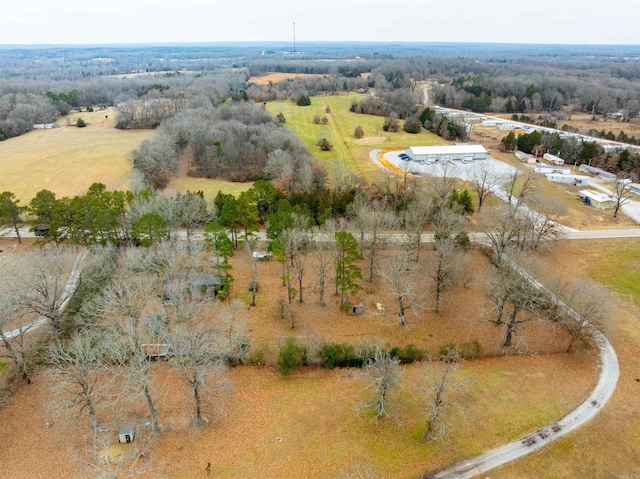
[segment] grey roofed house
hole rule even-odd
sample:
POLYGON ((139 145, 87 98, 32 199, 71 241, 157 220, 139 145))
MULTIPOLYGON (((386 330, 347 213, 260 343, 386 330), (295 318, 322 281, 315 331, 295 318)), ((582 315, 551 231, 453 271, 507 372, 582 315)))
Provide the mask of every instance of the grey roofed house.
POLYGON ((192 287, 199 288, 204 288, 208 292, 212 292, 215 296, 223 288, 224 284, 223 278, 218 275, 212 274, 199 274, 189 281, 192 287))

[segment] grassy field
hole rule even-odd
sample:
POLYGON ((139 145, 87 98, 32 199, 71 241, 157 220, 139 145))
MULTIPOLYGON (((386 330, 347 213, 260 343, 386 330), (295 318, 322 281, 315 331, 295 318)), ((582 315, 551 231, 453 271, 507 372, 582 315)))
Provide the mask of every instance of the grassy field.
MULTIPOLYGON (((76 114, 69 116, 69 121, 72 125, 79 115, 88 123, 88 127, 63 126, 57 129, 45 130, 36 130, 29 133, 0 143, 0 191, 12 191, 25 204, 41 189, 49 189, 59 197, 83 194, 92 183, 99 182, 105 183, 109 189, 126 189, 133 168, 127 156, 142 140, 151 136, 153 132, 140 130, 130 131, 116 130, 113 126, 113 112, 108 110, 99 112, 76 114)), ((63 119, 59 123, 66 126, 67 120, 63 119)))
POLYGON ((544 263, 552 270, 568 279, 590 276, 608 286, 614 291, 612 301, 615 313, 602 325, 616 352, 620 365, 621 373, 614 396, 595 419, 563 439, 534 454, 486 474, 493 479, 518 479, 524 477, 534 477, 543 479, 602 478, 640 478, 640 405, 638 398, 640 391, 640 360, 638 354, 640 347, 640 274, 637 266, 640 261, 640 247, 637 240, 614 240, 584 241, 563 242, 552 257, 544 259, 544 263))
MULTIPOLYGON (((92 112, 73 113, 57 121, 61 128, 46 130, 36 130, 21 136, 0 143, 0 191, 12 191, 23 205, 27 203, 42 189, 49 189, 59 197, 83 194, 93 182, 105 183, 108 189, 127 189, 133 170, 129 155, 145 139, 153 135, 153 130, 115 130, 115 110, 109 109, 92 112), (86 128, 78 128, 74 126, 79 116, 88 123, 86 128)), ((249 188, 251 184, 241 184, 218 180, 201 179, 185 177, 173 179, 168 188, 173 191, 204 191, 207 198, 213 198, 220 189, 236 194, 249 188)))
POLYGON ((415 135, 408 134, 403 131, 396 133, 387 133, 382 130, 384 118, 370 115, 361 115, 348 111, 352 101, 362 98, 362 95, 342 95, 340 96, 324 96, 311 98, 312 104, 306 107, 300 107, 289 101, 268 102, 266 107, 274 116, 281 112, 287 121, 285 125, 293 129, 317 159, 325 165, 331 174, 335 174, 339 169, 338 162, 348 166, 351 171, 360 175, 368 181, 372 181, 376 173, 380 171, 370 159, 370 150, 388 148, 403 148, 413 145, 427 146, 448 143, 437 136, 425 131, 415 135), (334 146, 333 150, 328 152, 320 151, 316 144, 319 138, 325 136, 334 146), (362 126, 366 137, 358 140, 354 136, 354 131, 357 125, 362 126), (316 114, 329 120, 327 125, 313 124, 313 119, 316 114), (331 113, 325 112, 328 106, 331 113))

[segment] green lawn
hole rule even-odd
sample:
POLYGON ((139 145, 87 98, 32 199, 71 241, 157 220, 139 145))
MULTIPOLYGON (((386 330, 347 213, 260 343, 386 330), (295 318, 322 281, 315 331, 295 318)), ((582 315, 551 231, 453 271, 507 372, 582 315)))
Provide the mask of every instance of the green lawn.
POLYGON ((588 273, 591 278, 608 286, 617 292, 628 296, 634 301, 636 305, 640 305, 640 242, 636 239, 619 239, 608 241, 605 246, 602 242, 596 242, 596 251, 586 251, 585 254, 589 259, 588 273), (606 252, 599 251, 600 247, 606 247, 606 252))
POLYGON ((352 101, 363 97, 363 95, 355 95, 311 97, 311 106, 301 107, 290 101, 267 102, 267 108, 274 116, 282 112, 286 120, 285 125, 295 131, 317 160, 323 163, 330 173, 334 173, 336 169, 336 160, 345 164, 354 172, 371 182, 375 173, 379 170, 370 159, 370 152, 375 149, 396 148, 404 148, 408 146, 424 146, 442 144, 448 144, 443 139, 426 131, 416 135, 408 134, 403 131, 396 133, 383 132, 384 117, 358 114, 349 111, 352 101), (324 135, 334 146, 332 151, 322 153, 316 145, 317 140, 324 135), (357 125, 362 126, 366 137, 358 141, 354 136, 354 131, 357 125), (327 125, 313 124, 313 119, 316 114, 321 117, 326 116, 329 121, 327 125), (326 107, 330 107, 330 113, 326 112, 326 107))

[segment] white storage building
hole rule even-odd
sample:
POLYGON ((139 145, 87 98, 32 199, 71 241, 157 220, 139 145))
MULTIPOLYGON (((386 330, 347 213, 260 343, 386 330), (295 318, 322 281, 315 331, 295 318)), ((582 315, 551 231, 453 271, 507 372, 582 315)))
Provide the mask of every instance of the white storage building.
POLYGON ((406 154, 414 161, 435 162, 449 160, 482 160, 487 158, 488 152, 482 145, 465 145, 433 146, 410 147, 406 148, 406 154))

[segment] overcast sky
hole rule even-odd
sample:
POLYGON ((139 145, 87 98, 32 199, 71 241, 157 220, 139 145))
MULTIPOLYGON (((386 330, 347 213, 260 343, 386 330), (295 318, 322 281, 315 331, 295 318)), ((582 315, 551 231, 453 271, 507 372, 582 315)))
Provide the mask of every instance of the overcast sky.
POLYGON ((108 0, 3 0, 0 16, 0 44, 61 44, 205 42, 230 41, 292 41, 294 21, 297 41, 392 41, 617 44, 640 44, 640 0, 494 0, 490 1, 438 0, 108 0))

